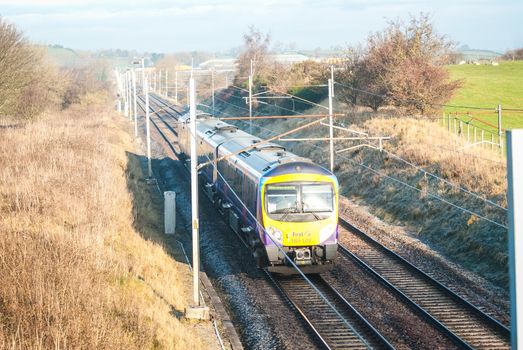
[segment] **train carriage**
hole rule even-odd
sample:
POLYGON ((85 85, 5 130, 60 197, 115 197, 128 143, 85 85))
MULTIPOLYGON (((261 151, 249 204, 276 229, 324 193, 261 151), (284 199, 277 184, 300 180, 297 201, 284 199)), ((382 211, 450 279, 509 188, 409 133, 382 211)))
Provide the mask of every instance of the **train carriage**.
MULTIPOLYGON (((305 273, 318 273, 330 268, 337 251, 338 225, 338 183, 336 178, 331 172, 307 159, 287 151, 280 145, 268 143, 252 148, 260 139, 218 119, 209 117, 199 118, 197 124, 197 140, 199 163, 213 162, 200 170, 200 177, 206 193, 224 215, 231 228, 250 245, 259 265, 273 272, 290 273, 294 271, 284 257, 283 250, 305 273), (226 155, 230 157, 216 162, 221 157, 226 155)), ((188 160, 190 152, 190 128, 187 114, 180 119, 178 126, 179 144, 181 152, 188 160)))

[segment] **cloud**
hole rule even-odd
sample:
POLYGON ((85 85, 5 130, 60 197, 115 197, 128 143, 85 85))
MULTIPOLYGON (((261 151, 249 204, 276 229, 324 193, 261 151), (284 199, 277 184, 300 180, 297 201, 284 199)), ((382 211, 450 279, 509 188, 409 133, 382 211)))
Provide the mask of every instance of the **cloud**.
POLYGON ((487 0, 441 1, 436 4, 430 1, 398 0, 394 1, 378 0, 221 0, 210 1, 170 0, 109 0, 0 0, 3 15, 23 29, 31 39, 41 42, 59 43, 76 48, 122 47, 162 51, 205 49, 210 50, 221 50, 241 44, 241 35, 251 23, 265 31, 270 31, 274 40, 282 42, 295 42, 299 48, 329 47, 334 45, 355 44, 363 41, 369 32, 379 30, 385 26, 384 18, 405 18, 409 13, 416 14, 422 11, 431 13, 438 31, 464 43, 468 43, 478 47, 507 47, 507 32, 523 37, 516 14, 522 13, 522 5, 515 1, 495 3, 487 0), (485 27, 485 23, 503 23, 503 26, 491 25, 485 27))

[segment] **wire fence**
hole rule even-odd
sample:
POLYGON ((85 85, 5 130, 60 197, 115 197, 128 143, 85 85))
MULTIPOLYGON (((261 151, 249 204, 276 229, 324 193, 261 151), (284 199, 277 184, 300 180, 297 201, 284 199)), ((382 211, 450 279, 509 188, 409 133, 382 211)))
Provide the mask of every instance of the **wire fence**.
POLYGON ((467 141, 468 145, 460 147, 461 149, 470 148, 479 148, 484 149, 499 150, 498 154, 503 155, 505 135, 505 130, 501 128, 477 117, 474 117, 472 113, 468 112, 461 113, 457 112, 444 113, 445 114, 441 121, 442 126, 449 132, 459 136, 462 139, 467 141))

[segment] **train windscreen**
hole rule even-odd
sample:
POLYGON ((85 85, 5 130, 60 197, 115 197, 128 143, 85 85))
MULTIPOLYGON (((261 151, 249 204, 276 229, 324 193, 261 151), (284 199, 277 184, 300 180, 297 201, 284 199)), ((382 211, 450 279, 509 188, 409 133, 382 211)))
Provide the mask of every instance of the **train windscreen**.
POLYGON ((301 185, 301 200, 303 212, 333 212, 333 196, 332 185, 328 184, 314 184, 310 185, 301 185))
POLYGON ((321 220, 325 219, 331 215, 334 210, 334 194, 332 184, 328 183, 295 183, 287 184, 271 184, 266 186, 266 212, 272 218, 279 221, 298 222, 321 220))

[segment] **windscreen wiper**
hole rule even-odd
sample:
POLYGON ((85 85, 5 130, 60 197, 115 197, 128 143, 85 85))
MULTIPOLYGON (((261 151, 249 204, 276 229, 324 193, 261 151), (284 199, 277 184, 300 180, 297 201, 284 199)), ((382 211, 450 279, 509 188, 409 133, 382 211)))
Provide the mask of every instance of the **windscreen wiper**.
POLYGON ((313 215, 316 219, 317 220, 321 220, 320 216, 314 211, 310 210, 312 211, 307 211, 305 210, 305 206, 306 206, 304 202, 302 202, 302 208, 304 208, 303 211, 305 213, 309 213, 313 214, 313 215))
MULTIPOLYGON (((295 212, 297 212, 297 208, 296 207, 292 208, 294 207, 289 207, 284 209, 286 209, 286 210, 281 218, 281 221, 285 221, 285 219, 288 215, 289 214, 295 212)), ((295 204, 297 204, 296 202, 295 204)))

